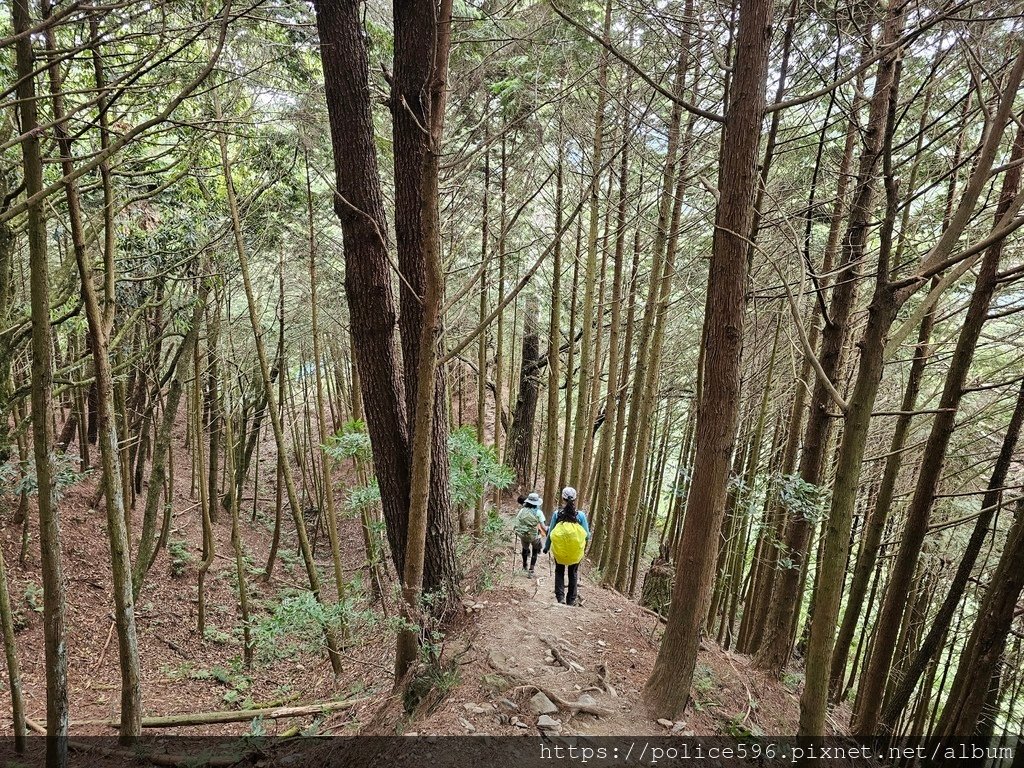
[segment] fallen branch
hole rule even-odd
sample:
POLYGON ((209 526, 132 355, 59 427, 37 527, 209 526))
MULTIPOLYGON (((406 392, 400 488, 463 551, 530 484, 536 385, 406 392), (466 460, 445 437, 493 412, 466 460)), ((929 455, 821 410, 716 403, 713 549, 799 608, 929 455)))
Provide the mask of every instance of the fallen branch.
MULTIPOLYGON (((154 765, 176 768, 180 766, 197 765, 197 755, 146 752, 136 749, 119 749, 103 747, 96 744, 70 740, 67 747, 75 752, 100 754, 109 757, 119 758, 127 764, 131 764, 141 760, 154 765)), ((241 754, 236 753, 214 756, 204 754, 201 759, 201 764, 210 768, 229 768, 256 754, 258 750, 251 749, 241 754)), ((25 722, 29 730, 43 736, 47 735, 45 727, 26 716, 25 722)))
POLYGON ((109 646, 111 642, 114 629, 117 623, 112 621, 110 625, 104 646, 98 660, 94 666, 94 671, 100 668, 105 657, 109 646))
POLYGON ((747 706, 743 717, 739 725, 741 726, 745 725, 751 714, 754 708, 754 699, 744 676, 740 672, 732 660, 730 654, 726 651, 723 655, 736 676, 743 686, 745 690, 747 699, 747 706))
POLYGON ((581 664, 567 657, 569 652, 561 647, 559 639, 549 634, 541 634, 540 638, 549 648, 556 661, 567 670, 575 672, 583 672, 584 668, 581 664))
MULTIPOLYGON (((142 728, 165 728, 249 721, 257 718, 270 719, 277 719, 327 713, 349 708, 370 700, 370 696, 361 698, 289 707, 275 707, 182 714, 162 716, 144 717, 141 722, 142 728)), ((73 725, 92 726, 102 726, 117 728, 121 725, 119 720, 78 721, 73 725)))

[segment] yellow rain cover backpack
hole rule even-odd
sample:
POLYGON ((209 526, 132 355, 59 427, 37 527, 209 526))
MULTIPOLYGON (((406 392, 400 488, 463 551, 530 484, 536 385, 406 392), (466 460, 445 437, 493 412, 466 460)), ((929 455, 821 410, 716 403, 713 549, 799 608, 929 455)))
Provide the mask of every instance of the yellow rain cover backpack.
POLYGON ((559 521, 550 532, 551 544, 550 549, 557 563, 563 565, 573 565, 579 563, 583 558, 587 537, 586 530, 577 522, 571 522, 559 521))

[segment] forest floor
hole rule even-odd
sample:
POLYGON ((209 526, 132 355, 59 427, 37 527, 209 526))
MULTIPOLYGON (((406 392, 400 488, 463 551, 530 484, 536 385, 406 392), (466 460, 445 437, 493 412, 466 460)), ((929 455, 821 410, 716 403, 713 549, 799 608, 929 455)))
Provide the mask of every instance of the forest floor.
MULTIPOLYGON (((640 691, 654 664, 662 626, 658 618, 621 594, 599 587, 586 563, 581 570, 581 608, 556 604, 548 561, 542 555, 535 580, 527 578, 506 534, 488 548, 475 548, 461 615, 448 630, 444 655, 459 665, 444 696, 433 695, 408 719, 391 697, 393 643, 374 640, 392 631, 377 612, 343 650, 343 674, 335 680, 318 639, 283 636, 259 648, 252 668, 243 666, 229 515, 223 514, 215 527, 216 555, 206 581, 208 616, 205 637, 197 634, 197 569, 201 554, 201 529, 196 503, 189 498, 187 465, 178 467, 171 554, 163 552, 148 577, 136 609, 145 716, 298 705, 352 698, 360 703, 329 715, 181 727, 168 731, 178 735, 280 734, 296 726, 311 733, 537 734, 540 714, 530 700, 539 689, 558 706, 551 729, 565 735, 746 735, 795 733, 798 715, 798 676, 786 677, 787 686, 753 671, 747 657, 727 652, 708 640, 703 643, 694 679, 693 702, 679 723, 656 722, 644 710, 640 691)), ((94 508, 95 476, 68 488, 61 502, 66 579, 68 584, 67 639, 72 735, 110 735, 119 710, 118 646, 113 626, 105 513, 94 508)), ((28 718, 45 722, 45 685, 38 544, 33 529, 25 564, 19 564, 21 527, 4 514, 0 533, 19 630, 17 640, 28 718)), ((303 590, 306 578, 298 555, 285 545, 270 581, 261 578, 272 526, 274 463, 258 464, 260 496, 255 522, 250 522, 252 497, 247 497, 243 539, 251 558, 248 581, 255 622, 266 621, 283 596, 303 590)), ((343 551, 345 575, 355 577, 365 565, 358 520, 343 520, 340 532, 342 542, 358 542, 343 551)), ((321 536, 316 557, 325 575, 331 571, 325 533, 321 536)), ((281 542, 294 541, 291 520, 285 520, 281 542)), ((11 733, 10 717, 1 718, 0 733, 11 733)), ((0 697, 8 696, 3 674, 0 697)))
MULTIPOLYGON (((198 633, 198 567, 203 555, 200 507, 190 492, 190 454, 177 446, 184 445, 183 428, 174 452, 176 477, 170 543, 150 570, 135 608, 141 667, 144 717, 263 707, 291 706, 362 696, 391 687, 392 648, 378 643, 353 644, 343 650, 343 674, 335 680, 318 635, 283 635, 260 644, 252 667, 244 667, 230 515, 222 511, 214 528, 215 556, 206 578, 206 634, 198 633)), ((117 638, 114 629, 109 547, 103 502, 96 506, 96 471, 65 490, 59 502, 67 599, 66 622, 71 735, 112 735, 117 731, 108 724, 119 717, 120 691, 117 638)), ((252 483, 245 490, 240 518, 251 611, 254 623, 269 621, 272 607, 308 588, 304 566, 294 546, 295 530, 285 501, 280 550, 270 580, 263 576, 273 531, 276 461, 254 462, 259 502, 254 505, 252 483)), ((27 558, 20 564, 22 526, 12 521, 13 505, 0 513, 0 541, 7 567, 27 718, 45 723, 45 668, 43 651, 41 570, 33 504, 27 558)), ((173 728, 175 735, 237 735, 261 732, 274 736, 297 724, 281 719, 173 728)), ((353 543, 341 552, 346 579, 357 577, 366 564, 359 520, 339 520, 340 540, 353 543)), ((327 601, 335 598, 327 533, 309 526, 327 601)), ((359 725, 356 708, 333 714, 326 726, 333 733, 349 733, 359 725)), ((144 496, 135 506, 132 551, 136 549, 144 496)), ((0 734, 13 732, 8 707, 0 707, 0 734)), ((0 701, 10 699, 5 673, 0 681, 0 701)), ((265 440, 260 448, 273 458, 272 441, 265 440)), ((311 725, 312 715, 301 726, 311 725)))

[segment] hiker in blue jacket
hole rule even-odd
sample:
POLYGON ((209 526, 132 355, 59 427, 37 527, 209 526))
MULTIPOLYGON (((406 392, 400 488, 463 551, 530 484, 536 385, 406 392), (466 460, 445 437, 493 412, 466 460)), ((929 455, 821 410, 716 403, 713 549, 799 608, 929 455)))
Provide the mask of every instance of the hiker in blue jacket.
MULTIPOLYGON (((562 492, 563 506, 552 514, 543 551, 547 554, 550 550, 552 542, 552 533, 559 523, 575 523, 582 527, 588 542, 590 537, 589 524, 585 513, 576 509, 577 491, 571 487, 565 487, 562 492)), ((582 559, 582 551, 580 559, 573 563, 561 563, 556 556, 555 575, 555 594, 557 602, 572 605, 579 605, 578 592, 578 573, 579 563, 582 559), (568 576, 568 589, 565 588, 566 572, 568 576)))

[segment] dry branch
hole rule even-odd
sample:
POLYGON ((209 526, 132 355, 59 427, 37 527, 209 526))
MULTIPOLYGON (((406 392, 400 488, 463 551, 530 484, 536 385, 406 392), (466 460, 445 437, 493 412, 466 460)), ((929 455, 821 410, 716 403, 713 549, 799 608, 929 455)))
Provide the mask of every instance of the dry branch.
MULTIPOLYGON (((147 717, 142 718, 142 728, 166 728, 249 721, 257 718, 270 719, 277 719, 327 713, 349 708, 368 701, 370 697, 288 707, 273 707, 194 713, 147 717)), ((117 728, 120 724, 119 720, 93 720, 91 721, 79 721, 74 725, 103 726, 117 728)))

